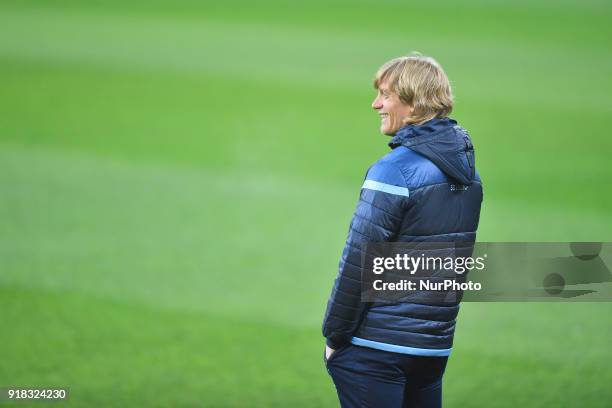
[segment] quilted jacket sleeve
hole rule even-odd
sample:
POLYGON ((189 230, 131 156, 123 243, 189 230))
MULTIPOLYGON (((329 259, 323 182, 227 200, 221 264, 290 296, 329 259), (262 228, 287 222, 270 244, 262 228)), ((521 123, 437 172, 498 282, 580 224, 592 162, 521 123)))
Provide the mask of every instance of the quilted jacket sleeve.
POLYGON ((339 264, 339 270, 328 302, 323 324, 323 334, 331 348, 337 349, 350 342, 352 335, 358 327, 367 304, 361 301, 361 273, 362 243, 394 241, 400 229, 404 213, 408 207, 409 193, 405 179, 400 170, 391 163, 378 162, 370 168, 364 181, 355 213, 351 222, 345 246, 339 264))

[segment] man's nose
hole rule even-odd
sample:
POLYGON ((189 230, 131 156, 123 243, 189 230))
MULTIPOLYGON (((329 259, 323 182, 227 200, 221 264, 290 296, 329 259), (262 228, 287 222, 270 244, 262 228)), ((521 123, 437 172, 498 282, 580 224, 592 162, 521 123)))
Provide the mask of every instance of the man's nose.
POLYGON ((379 97, 376 97, 373 101, 371 106, 372 106, 373 109, 379 109, 383 106, 382 105, 380 102, 379 97))

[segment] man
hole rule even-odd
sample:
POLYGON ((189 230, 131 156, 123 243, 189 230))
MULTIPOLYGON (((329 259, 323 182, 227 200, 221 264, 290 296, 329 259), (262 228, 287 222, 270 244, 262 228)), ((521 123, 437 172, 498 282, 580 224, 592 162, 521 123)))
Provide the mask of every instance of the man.
POLYGON ((361 258, 364 242, 454 242, 471 243, 475 242, 482 199, 482 185, 475 168, 473 145, 467 132, 448 116, 452 110, 453 102, 449 80, 441 67, 433 58, 418 55, 397 58, 385 63, 376 73, 374 85, 378 93, 371 105, 381 117, 380 129, 383 134, 393 136, 389 144, 392 150, 370 167, 366 175, 341 259, 338 274, 328 303, 323 325, 323 334, 326 338, 325 364, 335 384, 342 407, 441 407, 441 381, 451 349, 459 304, 438 304, 361 302, 361 258))

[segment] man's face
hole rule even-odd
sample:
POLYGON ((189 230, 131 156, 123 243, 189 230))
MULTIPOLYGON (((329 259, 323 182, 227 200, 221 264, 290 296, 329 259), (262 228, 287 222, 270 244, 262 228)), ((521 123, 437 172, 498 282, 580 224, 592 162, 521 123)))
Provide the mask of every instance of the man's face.
POLYGON ((381 124, 380 129, 383 134, 391 136, 395 134, 404 124, 404 120, 411 116, 413 109, 408 105, 403 103, 395 92, 392 91, 386 82, 379 84, 378 93, 372 104, 372 108, 376 110, 381 117, 381 124))

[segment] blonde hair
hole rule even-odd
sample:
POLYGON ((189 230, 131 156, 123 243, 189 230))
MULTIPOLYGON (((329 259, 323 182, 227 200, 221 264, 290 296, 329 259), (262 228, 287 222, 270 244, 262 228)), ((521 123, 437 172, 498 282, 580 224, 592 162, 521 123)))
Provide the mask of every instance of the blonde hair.
POLYGON ((399 97, 402 102, 413 107, 413 114, 403 122, 407 124, 420 124, 437 117, 446 117, 451 113, 453 106, 453 98, 450 83, 446 74, 438 62, 433 58, 417 54, 392 59, 381 66, 377 72, 374 81, 374 86, 377 90, 382 83, 386 83, 399 97))

